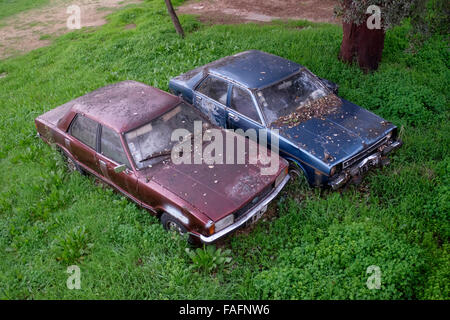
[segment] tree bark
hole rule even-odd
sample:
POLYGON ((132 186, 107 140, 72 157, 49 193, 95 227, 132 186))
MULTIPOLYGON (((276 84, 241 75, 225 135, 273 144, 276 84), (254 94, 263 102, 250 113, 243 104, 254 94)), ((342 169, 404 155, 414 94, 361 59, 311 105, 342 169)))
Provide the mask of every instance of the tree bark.
POLYGON ((176 32, 183 38, 185 37, 184 32, 182 27, 176 14, 172 4, 171 1, 172 0, 165 0, 166 5, 170 16, 174 25, 176 32))
POLYGON ((377 70, 382 58, 382 53, 384 48, 385 32, 383 29, 368 29, 366 21, 359 25, 352 23, 343 22, 343 38, 339 55, 339 57, 342 61, 350 63, 357 62, 360 68, 365 72, 377 70))

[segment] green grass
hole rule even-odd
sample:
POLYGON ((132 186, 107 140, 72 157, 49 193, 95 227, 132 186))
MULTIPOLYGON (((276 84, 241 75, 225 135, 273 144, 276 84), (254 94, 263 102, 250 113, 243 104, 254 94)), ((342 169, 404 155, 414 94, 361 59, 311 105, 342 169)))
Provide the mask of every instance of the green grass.
POLYGON ((0 20, 2 19, 18 13, 24 11, 35 8, 41 7, 49 3, 49 0, 0 0, 0 20))
POLYGON ((44 34, 40 36, 39 40, 49 40, 53 37, 52 36, 48 34, 44 34))
POLYGON ((182 16, 181 20, 188 34, 185 40, 177 38, 162 1, 148 1, 142 5, 121 10, 109 16, 109 23, 97 30, 83 29, 57 38, 52 45, 0 63, 0 74, 6 73, 6 77, 0 79, 0 173, 0 297, 18 299, 105 299, 185 299, 243 299, 256 298, 307 299, 449 299, 450 258, 449 233, 449 82, 449 53, 444 38, 433 37, 414 55, 406 52, 408 26, 403 26, 388 32, 382 65, 375 74, 363 75, 356 67, 345 65, 337 60, 342 33, 340 26, 302 22, 278 23, 263 26, 254 24, 204 27, 192 17, 182 16), (232 237, 225 242, 225 249, 231 249, 231 263, 215 272, 197 272, 185 250, 187 243, 165 232, 156 219, 112 191, 97 185, 92 178, 68 173, 60 156, 35 136, 34 118, 46 111, 104 85, 126 79, 133 79, 167 90, 169 78, 218 58, 248 49, 259 49, 291 59, 308 67, 315 73, 338 83, 343 97, 369 109, 399 126, 405 144, 393 157, 390 167, 369 174, 361 188, 351 187, 341 192, 322 192, 292 182, 273 205, 278 215, 269 221, 260 221, 253 231, 232 237), (68 290, 66 267, 75 263, 81 268, 81 290, 68 290), (381 290, 369 290, 366 285, 369 265, 379 265, 382 275, 381 290), (128 30, 123 27, 132 22, 137 28, 128 30), (299 31, 295 26, 311 26, 299 31))

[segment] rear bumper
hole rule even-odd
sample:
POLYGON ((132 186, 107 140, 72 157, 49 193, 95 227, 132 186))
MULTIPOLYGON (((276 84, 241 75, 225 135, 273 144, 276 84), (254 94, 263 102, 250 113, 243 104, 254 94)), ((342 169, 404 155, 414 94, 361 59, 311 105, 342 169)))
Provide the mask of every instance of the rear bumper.
POLYGON ((401 140, 395 140, 385 144, 378 148, 378 151, 368 156, 352 166, 346 169, 335 177, 332 178, 329 183, 333 190, 339 189, 351 180, 357 179, 361 177, 368 171, 372 168, 377 167, 381 167, 389 164, 389 160, 386 156, 393 151, 401 147, 403 143, 401 140))
POLYGON ((244 215, 237 221, 231 225, 220 231, 210 236, 199 235, 193 234, 195 236, 199 237, 200 241, 206 244, 210 244, 214 242, 244 225, 254 216, 258 213, 276 197, 289 180, 290 178, 289 173, 278 186, 261 201, 247 213, 244 215))

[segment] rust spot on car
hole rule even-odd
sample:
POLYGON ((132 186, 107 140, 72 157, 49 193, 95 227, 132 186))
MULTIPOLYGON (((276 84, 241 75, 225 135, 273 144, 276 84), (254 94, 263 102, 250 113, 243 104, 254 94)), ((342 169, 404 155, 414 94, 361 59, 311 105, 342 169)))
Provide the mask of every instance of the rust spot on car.
POLYGON ((326 162, 332 161, 334 159, 333 156, 331 156, 325 149, 324 154, 324 158, 322 159, 326 162))

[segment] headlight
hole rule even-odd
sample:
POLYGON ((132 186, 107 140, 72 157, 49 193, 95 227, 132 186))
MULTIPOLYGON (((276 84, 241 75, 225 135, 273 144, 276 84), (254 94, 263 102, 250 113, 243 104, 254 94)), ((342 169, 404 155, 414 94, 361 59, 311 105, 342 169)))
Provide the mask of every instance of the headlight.
POLYGON ((217 232, 224 229, 225 228, 234 223, 234 218, 233 214, 231 214, 226 217, 222 219, 215 224, 215 232, 217 232))
POLYGON ((341 171, 341 164, 338 164, 331 168, 330 172, 330 176, 332 176, 341 171))
POLYGON ((386 136, 388 141, 392 136, 392 131, 390 131, 386 136))
POLYGON ((335 166, 331 168, 330 172, 330 176, 333 176, 336 172, 336 166, 335 166))
POLYGON ((275 183, 275 188, 282 182, 288 173, 288 168, 286 167, 280 175, 276 178, 275 183))

